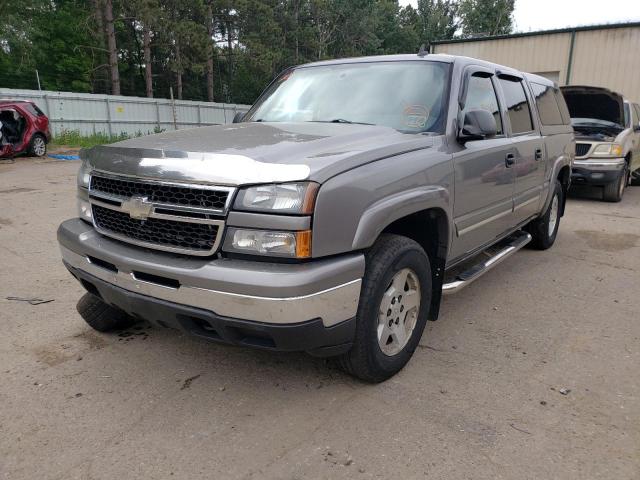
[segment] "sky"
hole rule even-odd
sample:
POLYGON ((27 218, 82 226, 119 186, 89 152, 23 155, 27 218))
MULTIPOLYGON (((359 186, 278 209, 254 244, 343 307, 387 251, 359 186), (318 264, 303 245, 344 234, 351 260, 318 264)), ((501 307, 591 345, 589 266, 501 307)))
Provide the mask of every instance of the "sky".
MULTIPOLYGON (((516 0, 514 15, 516 32, 523 32, 608 23, 614 23, 636 21, 640 21, 640 0, 516 0)), ((400 0, 401 5, 411 4, 416 7, 418 0, 400 0)))

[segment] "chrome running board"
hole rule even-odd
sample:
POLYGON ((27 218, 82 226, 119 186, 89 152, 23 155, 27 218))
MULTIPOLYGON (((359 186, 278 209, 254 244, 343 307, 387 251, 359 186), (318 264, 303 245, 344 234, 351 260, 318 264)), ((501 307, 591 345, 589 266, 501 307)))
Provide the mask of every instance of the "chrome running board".
POLYGON ((467 286, 507 258, 515 253, 531 241, 532 238, 530 234, 522 231, 518 231, 508 237, 490 249, 483 251, 482 254, 489 256, 478 263, 472 265, 456 275, 451 281, 443 284, 442 291, 443 295, 448 295, 456 293, 467 286))

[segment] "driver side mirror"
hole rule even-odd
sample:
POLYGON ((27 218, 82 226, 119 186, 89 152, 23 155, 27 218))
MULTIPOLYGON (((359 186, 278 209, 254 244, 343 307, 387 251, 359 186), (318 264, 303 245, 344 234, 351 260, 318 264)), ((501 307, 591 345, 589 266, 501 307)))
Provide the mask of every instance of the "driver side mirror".
POLYGON ((495 136, 497 132, 497 126, 495 118, 489 111, 482 109, 470 109, 465 113, 463 123, 458 134, 458 140, 462 143, 469 141, 486 139, 495 136))
POLYGON ((245 115, 243 112, 236 112, 236 113, 232 121, 232 123, 240 123, 243 119, 245 115))

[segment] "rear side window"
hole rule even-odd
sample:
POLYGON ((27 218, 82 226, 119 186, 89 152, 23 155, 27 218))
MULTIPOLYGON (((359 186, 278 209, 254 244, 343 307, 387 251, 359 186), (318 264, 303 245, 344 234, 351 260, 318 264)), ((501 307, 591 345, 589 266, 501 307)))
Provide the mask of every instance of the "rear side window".
POLYGON ((500 78, 499 80, 504 92, 509 119, 512 127, 512 133, 516 134, 521 133, 528 132, 533 130, 533 125, 530 108, 522 82, 518 80, 513 80, 506 78, 500 78))
POLYGON ((540 115, 540 120, 543 125, 562 125, 564 122, 554 93, 554 89, 552 86, 539 84, 535 83, 531 83, 532 89, 535 97, 535 101, 540 115))
POLYGON ((499 106, 496 94, 491 78, 485 76, 473 75, 469 78, 465 103, 465 111, 473 109, 481 109, 489 111, 495 117, 497 128, 497 135, 503 135, 502 123, 499 106))
POLYGON ((636 104, 634 104, 634 106, 636 113, 636 117, 639 123, 640 123, 640 105, 636 104))

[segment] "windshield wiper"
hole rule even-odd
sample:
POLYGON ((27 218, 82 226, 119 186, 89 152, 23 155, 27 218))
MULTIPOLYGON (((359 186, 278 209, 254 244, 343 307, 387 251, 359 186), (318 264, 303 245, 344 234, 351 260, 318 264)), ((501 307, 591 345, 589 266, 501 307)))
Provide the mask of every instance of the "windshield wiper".
POLYGON ((358 122, 352 121, 340 118, 336 118, 338 119, 328 120, 313 120, 309 122, 318 123, 333 123, 348 124, 352 124, 367 125, 374 126, 376 125, 372 123, 358 122))

